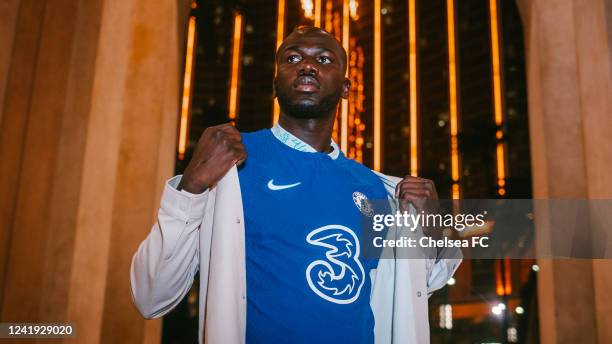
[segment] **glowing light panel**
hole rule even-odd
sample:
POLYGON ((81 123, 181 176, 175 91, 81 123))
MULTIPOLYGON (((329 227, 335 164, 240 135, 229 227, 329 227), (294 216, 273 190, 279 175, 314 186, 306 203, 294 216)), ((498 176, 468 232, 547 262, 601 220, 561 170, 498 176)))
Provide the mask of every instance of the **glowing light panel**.
POLYGON ((498 140, 496 152, 497 168, 497 173, 498 195, 505 196, 506 192, 505 187, 505 155, 503 142, 501 142, 504 137, 504 133, 501 128, 504 120, 502 98, 502 82, 500 50, 500 39, 497 4, 497 0, 489 0, 490 16, 491 42, 492 73, 493 77, 493 93, 494 117, 495 123, 498 128, 496 135, 496 139, 498 140))
POLYGON ((380 171, 382 167, 381 127, 381 118, 382 114, 381 103, 381 79, 382 75, 381 64, 381 34, 381 0, 374 0, 374 83, 374 113, 373 134, 374 138, 373 147, 373 170, 380 171))
POLYGON ((314 7, 314 26, 319 27, 321 27, 321 16, 322 8, 321 1, 323 0, 315 0, 314 7))
MULTIPOLYGON (((341 99, 341 136, 340 147, 342 151, 346 154, 348 151, 348 99, 341 99)), ((343 0, 343 4, 342 39, 342 45, 349 57, 349 29, 350 31, 349 22, 350 15, 349 10, 349 0, 343 0)), ((345 76, 348 77, 349 67, 346 70, 345 76)))
POLYGON ((410 174, 413 176, 417 176, 418 172, 418 124, 417 101, 417 70, 416 65, 417 61, 416 28, 416 0, 409 0, 409 83, 410 119, 410 174))
MULTIPOLYGON (((276 39, 276 51, 282 43, 284 36, 285 7, 285 0, 278 0, 277 20, 276 39)), ((277 100, 275 97, 273 107, 273 117, 272 124, 274 125, 278 120, 280 113, 280 108, 277 100)), ((277 72, 275 67, 275 77, 277 72)))
POLYGON ((181 106, 181 111, 179 129, 179 136, 178 149, 179 159, 183 160, 186 149, 188 138, 188 128, 191 99, 191 89, 193 68, 193 64, 196 28, 196 18, 192 15, 189 19, 185 67, 183 86, 183 90, 181 106))
POLYGON ((231 72, 230 81, 229 110, 228 117, 232 123, 238 117, 237 108, 239 86, 240 70, 242 30, 243 26, 242 27, 243 15, 237 12, 234 15, 234 27, 233 38, 231 72))
POLYGON ((449 100, 450 120, 451 160, 452 198, 456 199, 460 198, 459 171, 458 132, 458 115, 457 92, 457 79, 456 56, 455 27, 455 17, 454 0, 447 0, 447 20, 448 42, 449 72, 449 100))

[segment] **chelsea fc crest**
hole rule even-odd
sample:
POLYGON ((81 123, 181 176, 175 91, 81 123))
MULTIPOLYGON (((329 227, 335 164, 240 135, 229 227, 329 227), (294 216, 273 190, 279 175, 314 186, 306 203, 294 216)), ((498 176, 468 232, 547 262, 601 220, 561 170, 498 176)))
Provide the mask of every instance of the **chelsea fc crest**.
POLYGON ((360 192, 354 192, 352 196, 354 202, 356 206, 362 214, 366 216, 371 217, 375 214, 370 203, 365 195, 360 192))

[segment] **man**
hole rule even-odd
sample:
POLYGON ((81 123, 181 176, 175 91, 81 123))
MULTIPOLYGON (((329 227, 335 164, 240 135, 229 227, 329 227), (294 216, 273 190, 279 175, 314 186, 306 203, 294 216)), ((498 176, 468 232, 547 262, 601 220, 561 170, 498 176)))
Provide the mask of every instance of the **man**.
POLYGON ((279 123, 271 129, 242 134, 228 124, 209 128, 203 133, 185 173, 170 180, 164 193, 157 223, 134 257, 131 278, 134 301, 144 317, 159 317, 172 309, 190 288, 196 271, 200 270, 200 341, 214 343, 392 343, 420 343, 428 340, 426 295, 443 286, 458 266, 459 260, 414 261, 387 259, 365 259, 360 256, 360 221, 369 200, 385 200, 391 194, 422 210, 425 201, 438 198, 431 180, 407 176, 402 180, 378 174, 345 157, 331 138, 335 113, 340 99, 348 97, 350 82, 345 76, 347 57, 339 42, 327 32, 315 27, 300 27, 290 34, 276 52, 277 76, 274 82, 274 91, 281 108, 279 123))

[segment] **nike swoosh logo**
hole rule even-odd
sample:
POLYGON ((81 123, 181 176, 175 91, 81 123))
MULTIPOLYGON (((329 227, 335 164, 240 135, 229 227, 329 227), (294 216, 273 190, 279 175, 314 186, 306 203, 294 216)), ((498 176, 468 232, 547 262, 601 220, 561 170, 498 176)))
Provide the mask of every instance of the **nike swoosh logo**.
POLYGON ((281 190, 291 188, 297 186, 301 184, 301 182, 293 183, 295 184, 280 185, 276 185, 273 183, 273 179, 271 179, 268 183, 267 185, 269 189, 274 191, 279 190, 281 190))

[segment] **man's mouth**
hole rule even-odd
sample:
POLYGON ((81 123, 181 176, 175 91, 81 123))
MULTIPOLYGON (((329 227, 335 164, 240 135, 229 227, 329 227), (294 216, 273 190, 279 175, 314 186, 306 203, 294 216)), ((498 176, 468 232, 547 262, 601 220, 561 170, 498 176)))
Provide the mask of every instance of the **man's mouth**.
POLYGON ((297 78, 296 79, 293 84, 294 89, 301 92, 315 92, 319 90, 320 86, 320 85, 316 78, 315 78, 311 76, 301 76, 297 78))

